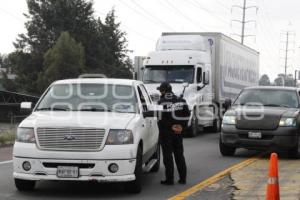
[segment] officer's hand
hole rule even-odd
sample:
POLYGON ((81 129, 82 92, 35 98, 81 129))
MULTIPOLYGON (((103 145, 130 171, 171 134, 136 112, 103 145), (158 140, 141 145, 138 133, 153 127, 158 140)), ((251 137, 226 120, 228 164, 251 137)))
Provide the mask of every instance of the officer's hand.
POLYGON ((180 124, 176 124, 172 126, 172 129, 175 134, 181 134, 183 129, 181 125, 180 124))

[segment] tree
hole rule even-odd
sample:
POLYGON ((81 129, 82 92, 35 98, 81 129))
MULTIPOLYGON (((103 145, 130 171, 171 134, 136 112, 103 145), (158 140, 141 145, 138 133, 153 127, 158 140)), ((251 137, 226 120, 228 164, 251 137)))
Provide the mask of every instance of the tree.
POLYGON ((129 58, 126 54, 128 53, 127 46, 126 34, 120 30, 120 23, 116 23, 114 11, 109 12, 103 23, 94 17, 93 4, 91 1, 83 0, 27 0, 29 14, 25 15, 28 21, 24 24, 27 30, 27 34, 20 34, 14 44, 16 49, 10 57, 13 69, 17 75, 17 82, 19 90, 28 92, 34 94, 39 94, 46 88, 42 88, 49 83, 41 84, 41 77, 45 72, 45 55, 50 48, 52 48, 62 32, 68 32, 72 38, 83 46, 85 53, 85 71, 88 73, 101 73, 111 77, 131 77, 130 69, 132 65, 129 58))
POLYGON ((107 15, 105 19, 105 23, 102 23, 99 19, 98 21, 102 40, 101 40, 103 48, 105 49, 104 54, 104 59, 102 64, 106 65, 104 72, 107 75, 111 77, 122 78, 131 78, 132 76, 130 71, 132 64, 127 54, 130 50, 127 50, 127 41, 125 37, 126 33, 120 30, 120 23, 116 22, 115 10, 113 8, 107 15))
POLYGON ((259 85, 263 86, 267 86, 271 85, 270 80, 268 76, 269 75, 263 74, 265 75, 262 75, 259 81, 259 85))
POLYGON ((295 82, 292 74, 288 74, 286 77, 285 74, 278 74, 278 77, 274 80, 274 84, 277 86, 294 86, 295 84, 295 82))
POLYGON ((72 38, 68 32, 62 32, 61 35, 53 47, 47 51, 44 57, 44 64, 45 68, 44 72, 40 73, 38 81, 41 91, 46 87, 52 82, 59 79, 70 78, 76 78, 84 71, 85 67, 85 58, 84 49, 82 45, 78 43, 72 38))
POLYGON ((28 21, 24 24, 27 30, 27 34, 20 34, 15 43, 16 50, 14 53, 12 62, 17 75, 17 82, 21 90, 24 90, 30 93, 40 93, 42 90, 39 84, 38 78, 45 68, 44 65, 44 55, 53 45, 63 31, 68 31, 73 38, 84 46, 87 59, 87 65, 91 68, 96 68, 97 54, 100 48, 99 45, 99 36, 97 28, 97 20, 94 19, 92 6, 93 6, 92 2, 83 0, 27 0, 29 14, 26 16, 28 21))

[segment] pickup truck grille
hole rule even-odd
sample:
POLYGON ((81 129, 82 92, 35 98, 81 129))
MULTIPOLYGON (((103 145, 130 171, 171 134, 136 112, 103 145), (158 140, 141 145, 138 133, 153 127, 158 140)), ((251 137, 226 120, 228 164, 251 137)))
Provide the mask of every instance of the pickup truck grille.
MULTIPOLYGON (((244 116, 240 116, 240 119, 237 120, 236 128, 238 129, 251 130, 274 130, 278 128, 279 120, 280 122, 280 117, 278 116, 272 116, 264 115, 260 120, 260 118, 256 120, 250 118, 255 116, 249 116, 250 119, 246 119, 244 116)), ((258 115, 257 118, 259 117, 258 115)))
POLYGON ((40 148, 43 150, 66 151, 93 151, 100 150, 101 145, 105 134, 105 129, 85 128, 37 128, 37 139, 39 143, 40 148))

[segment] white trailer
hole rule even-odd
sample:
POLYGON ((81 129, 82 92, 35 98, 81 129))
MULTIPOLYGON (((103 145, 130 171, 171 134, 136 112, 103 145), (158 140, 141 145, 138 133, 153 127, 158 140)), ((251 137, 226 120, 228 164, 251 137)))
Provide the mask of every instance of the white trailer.
POLYGON ((166 81, 171 83, 175 94, 180 95, 185 91, 183 96, 187 101, 192 112, 191 118, 189 122, 190 132, 191 136, 196 135, 201 127, 210 127, 215 132, 219 131, 223 112, 228 103, 235 98, 240 91, 245 87, 258 85, 259 75, 259 53, 256 51, 220 33, 203 33, 163 33, 156 46, 156 50, 148 54, 143 63, 141 80, 143 80, 148 91, 153 98, 157 98, 159 94, 156 88, 162 82, 166 81))

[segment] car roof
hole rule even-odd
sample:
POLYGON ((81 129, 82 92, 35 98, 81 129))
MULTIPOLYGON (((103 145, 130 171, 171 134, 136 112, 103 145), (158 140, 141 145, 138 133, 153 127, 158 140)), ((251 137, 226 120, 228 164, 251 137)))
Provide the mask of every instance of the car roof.
POLYGON ((244 88, 245 90, 254 89, 259 89, 274 90, 287 90, 294 91, 298 91, 300 88, 293 87, 279 86, 253 86, 244 88))
POLYGON ((127 85, 129 86, 142 84, 142 82, 140 81, 129 79, 124 79, 106 78, 78 78, 76 79, 68 79, 55 81, 53 84, 79 84, 83 83, 98 84, 104 84, 121 85, 127 85))

